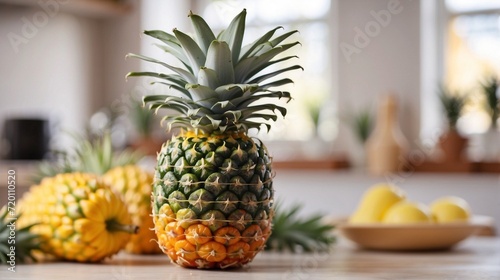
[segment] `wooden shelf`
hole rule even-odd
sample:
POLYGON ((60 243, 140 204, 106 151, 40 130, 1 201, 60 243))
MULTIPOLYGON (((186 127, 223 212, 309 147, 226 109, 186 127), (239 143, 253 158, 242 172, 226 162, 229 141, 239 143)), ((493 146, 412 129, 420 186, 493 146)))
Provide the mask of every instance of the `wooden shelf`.
POLYGON ((473 164, 474 172, 485 173, 500 173, 500 162, 474 162, 473 164))
POLYGON ((415 166, 414 165, 415 171, 421 172, 444 173, 469 173, 473 171, 473 167, 471 162, 452 162, 446 163, 427 161, 415 166))
POLYGON ((426 161, 421 164, 414 166, 414 170, 418 172, 424 172, 447 173, 500 173, 500 162, 440 162, 426 161))
POLYGON ((331 170, 346 169, 350 167, 350 165, 348 161, 342 158, 333 158, 329 159, 320 159, 316 160, 300 159, 295 159, 283 161, 273 161, 273 168, 280 169, 293 169, 312 170, 310 169, 319 170, 331 170))
POLYGON ((51 6, 50 9, 61 11, 94 18, 107 18, 119 16, 127 14, 132 8, 130 4, 117 2, 112 0, 70 0, 60 1, 54 0, 50 2, 42 1, 40 5, 38 0, 0 0, 0 4, 6 4, 22 6, 35 7, 42 9, 43 3, 57 3, 59 6, 55 8, 51 6))

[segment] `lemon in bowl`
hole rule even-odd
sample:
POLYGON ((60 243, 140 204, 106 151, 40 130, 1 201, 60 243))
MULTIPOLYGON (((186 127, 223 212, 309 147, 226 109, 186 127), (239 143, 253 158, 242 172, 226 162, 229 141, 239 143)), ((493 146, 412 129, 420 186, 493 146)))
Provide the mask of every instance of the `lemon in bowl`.
POLYGON ((426 223, 428 224, 433 222, 431 212, 429 208, 424 204, 416 202, 407 201, 403 201, 394 205, 387 211, 382 220, 382 223, 387 224, 407 224, 426 223))
POLYGON ((471 216, 471 212, 469 204, 462 198, 454 196, 450 196, 441 198, 440 198, 431 203, 430 206, 431 212, 434 219, 437 223, 467 222, 471 216))
POLYGON ((371 187, 364 193, 357 209, 351 217, 350 216, 349 222, 353 224, 378 223, 381 222, 382 218, 387 210, 397 203, 405 199, 406 197, 405 193, 399 188, 393 185, 380 183, 371 187))

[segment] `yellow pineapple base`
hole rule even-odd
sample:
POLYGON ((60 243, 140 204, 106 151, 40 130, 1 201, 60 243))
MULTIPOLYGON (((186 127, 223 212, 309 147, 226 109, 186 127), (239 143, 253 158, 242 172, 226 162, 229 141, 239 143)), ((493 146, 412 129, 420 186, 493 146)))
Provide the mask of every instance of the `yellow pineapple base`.
POLYGON ((204 269, 219 268, 223 269, 240 267, 252 261, 259 251, 263 250, 266 242, 271 233, 271 219, 259 221, 247 221, 254 223, 246 228, 239 229, 231 224, 218 228, 213 234, 209 227, 211 224, 219 222, 227 223, 236 221, 220 220, 178 220, 169 205, 165 204, 161 208, 158 215, 154 217, 155 230, 161 250, 170 257, 172 263, 179 265, 183 267, 204 269))
POLYGON ((154 223, 148 212, 147 217, 142 222, 139 227, 139 230, 137 234, 132 236, 130 240, 125 247, 125 251, 132 254, 158 254, 163 253, 159 246, 157 242, 157 237, 154 231, 154 223))

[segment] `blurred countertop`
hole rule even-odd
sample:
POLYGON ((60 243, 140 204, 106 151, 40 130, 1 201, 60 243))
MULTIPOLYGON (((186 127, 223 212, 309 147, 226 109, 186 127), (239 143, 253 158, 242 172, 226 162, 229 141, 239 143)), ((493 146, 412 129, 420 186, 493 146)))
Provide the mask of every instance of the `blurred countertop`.
POLYGON ((121 253, 113 258, 98 264, 89 264, 62 262, 44 263, 16 266, 16 272, 7 271, 7 266, 0 266, 0 279, 71 279, 75 280, 82 279, 104 280, 115 279, 256 279, 395 279, 500 279, 500 237, 474 237, 466 240, 450 251, 406 253, 399 253, 368 251, 362 250, 342 239, 327 253, 304 254, 274 253, 264 252, 257 255, 253 262, 240 269, 224 271, 217 270, 211 271, 181 268, 170 263, 166 255, 149 256, 133 255, 121 253))

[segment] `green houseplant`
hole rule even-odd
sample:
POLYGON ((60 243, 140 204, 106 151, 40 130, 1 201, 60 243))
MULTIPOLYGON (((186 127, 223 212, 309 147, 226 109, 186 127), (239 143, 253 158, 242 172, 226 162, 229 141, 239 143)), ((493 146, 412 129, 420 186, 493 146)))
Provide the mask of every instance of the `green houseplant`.
POLYGON ((498 125, 498 119, 500 116, 500 102, 498 94, 499 81, 495 78, 489 78, 486 82, 482 84, 482 91, 485 97, 485 108, 491 120, 491 129, 497 129, 498 125))
POLYGON ((154 134, 154 115, 150 113, 148 109, 143 104, 142 100, 134 98, 132 98, 130 105, 129 117, 138 135, 130 144, 131 148, 135 150, 139 150, 143 154, 151 156, 156 156, 156 153, 160 151, 162 143, 162 141, 156 138, 154 134))
POLYGON ((374 117, 372 112, 370 108, 366 107, 354 112, 354 113, 347 114, 342 119, 349 128, 354 136, 356 141, 352 141, 353 148, 350 151, 350 159, 354 166, 364 168, 366 164, 366 153, 365 146, 368 139, 375 125, 374 121, 374 117))
POLYGON ((444 111, 447 123, 447 129, 441 136, 438 144, 442 154, 441 160, 445 162, 455 162, 464 160, 464 151, 468 143, 468 139, 462 136, 457 129, 457 123, 462 113, 467 100, 466 96, 450 93, 448 90, 442 89, 439 96, 443 111, 444 111))
POLYGON ((486 161, 500 161, 500 132, 498 129, 498 119, 500 116, 500 108, 499 87, 500 81, 493 77, 491 77, 481 84, 481 88, 485 98, 484 106, 486 111, 490 117, 491 123, 489 130, 481 135, 481 141, 480 145, 482 149, 482 159, 486 161))
POLYGON ((364 145, 368 139, 373 128, 374 124, 374 120, 372 114, 370 110, 365 108, 353 115, 349 118, 348 122, 354 134, 359 142, 364 145))

